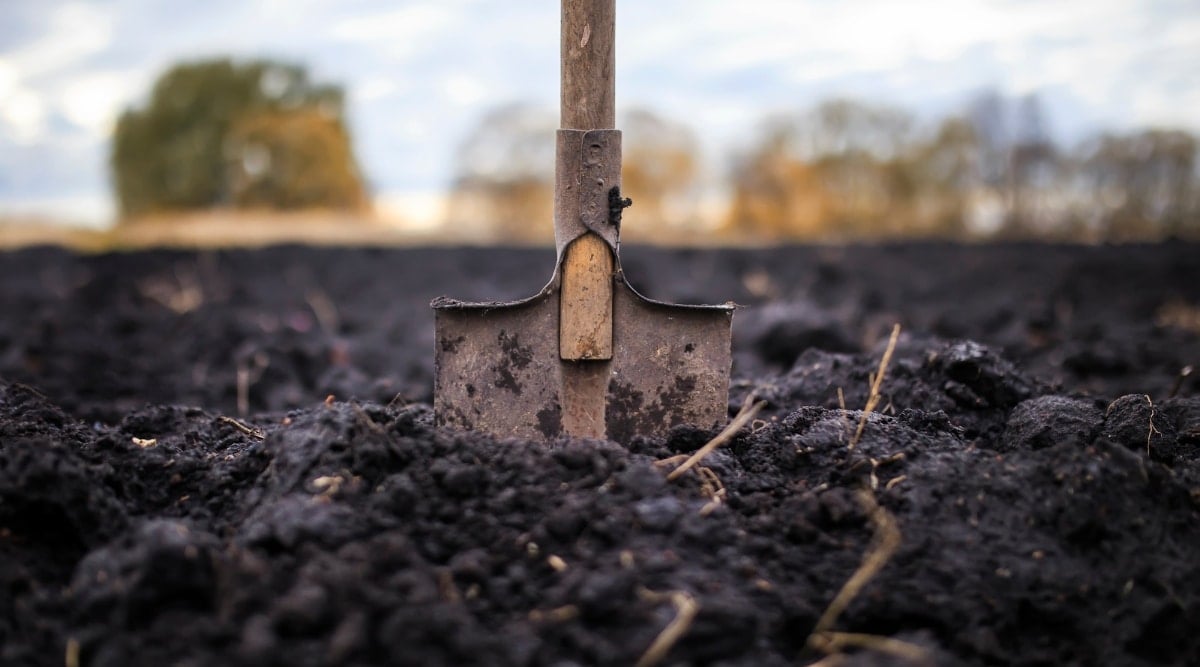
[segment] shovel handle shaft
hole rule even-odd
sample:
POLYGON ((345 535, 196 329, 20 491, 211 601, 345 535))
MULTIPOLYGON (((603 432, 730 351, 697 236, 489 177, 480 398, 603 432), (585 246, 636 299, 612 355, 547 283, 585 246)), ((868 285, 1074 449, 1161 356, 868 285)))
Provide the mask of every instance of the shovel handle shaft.
POLYGON ((615 0, 561 0, 561 77, 560 100, 561 113, 560 126, 564 129, 615 129, 615 0))
MULTIPOLYGON (((614 74, 615 52, 615 0, 561 0, 561 127, 565 130, 607 130, 615 127, 615 85, 614 74)), ((606 242, 595 234, 587 233, 567 246, 561 265, 560 302, 560 358, 567 361, 600 361, 612 359, 613 347, 612 302, 613 256, 606 242)), ((578 435, 602 436, 603 432, 604 387, 572 377, 564 408, 564 425, 566 432, 578 435)), ((585 188, 580 170, 582 155, 560 155, 557 168, 571 175, 569 188, 585 188)), ((556 191, 556 201, 560 201, 569 193, 556 191)), ((569 213, 556 205, 556 217, 569 213)), ((562 179, 557 179, 558 187, 562 187, 562 179)))

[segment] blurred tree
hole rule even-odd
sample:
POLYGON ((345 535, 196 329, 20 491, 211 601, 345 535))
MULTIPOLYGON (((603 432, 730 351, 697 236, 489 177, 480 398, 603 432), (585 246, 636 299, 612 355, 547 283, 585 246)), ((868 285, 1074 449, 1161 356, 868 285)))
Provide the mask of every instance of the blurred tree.
POLYGON ((976 138, 979 149, 979 174, 983 185, 998 192, 1007 191, 1009 175, 1009 154, 1013 140, 1010 126, 1007 101, 995 90, 988 90, 978 94, 968 103, 967 119, 976 138))
POLYGON ((794 155, 791 145, 795 138, 794 124, 780 119, 767 122, 761 141, 747 154, 737 160, 732 171, 732 202, 724 230, 744 239, 814 238, 821 235, 827 215, 826 193, 822 189, 813 168, 794 155))
POLYGON ((1013 138, 1008 101, 995 90, 985 90, 978 94, 969 102, 966 116, 977 142, 977 170, 979 181, 975 194, 976 204, 980 214, 975 218, 976 230, 985 233, 995 233, 1006 227, 1011 217, 1011 153, 1013 138))
POLYGON ((822 103, 801 118, 798 124, 800 155, 808 159, 814 170, 817 181, 824 194, 826 235, 834 237, 871 236, 901 232, 906 226, 905 216, 898 209, 898 196, 910 194, 905 172, 898 167, 910 140, 911 116, 902 110, 845 99, 836 99, 822 103))
POLYGON ((768 119, 758 141, 731 172, 732 200, 724 231, 746 238, 841 239, 851 237, 916 236, 960 237, 969 234, 997 234, 1003 237, 1072 240, 1125 240, 1162 238, 1167 235, 1200 237, 1200 138, 1179 130, 1149 130, 1100 136, 1071 153, 1056 144, 1042 106, 1036 94, 1010 100, 990 91, 974 98, 963 116, 943 119, 933 132, 913 131, 911 118, 903 111, 842 100, 824 103, 805 113, 768 119))
POLYGON ((1145 130, 1124 135, 1106 134, 1087 144, 1081 152, 1081 177, 1085 191, 1090 192, 1091 212, 1086 216, 1102 238, 1112 240, 1154 239, 1169 235, 1196 236, 1200 231, 1200 176, 1198 158, 1200 143, 1195 136, 1181 130, 1145 130))
POLYGON ((727 230, 767 237, 836 238, 901 233, 909 226, 909 218, 898 207, 914 197, 911 169, 905 164, 912 146, 912 116, 901 110, 846 100, 832 100, 792 119, 778 118, 768 122, 759 143, 740 162, 734 175, 733 198, 727 230))
POLYGON ((458 148, 456 174, 450 193, 447 217, 451 229, 479 241, 546 242, 553 238, 553 189, 556 119, 551 111, 525 104, 512 104, 495 109, 486 114, 458 148))
POLYGON ((268 61, 235 63, 227 58, 177 65, 158 78, 145 108, 126 110, 117 123, 110 160, 121 212, 128 217, 156 211, 227 205, 310 206, 361 206, 366 200, 359 170, 353 156, 343 118, 343 94, 339 87, 312 83, 303 67, 268 61), (283 185, 283 179, 304 173, 305 185, 283 185), (315 188, 316 193, 297 195, 299 187, 315 188), (279 128, 267 129, 266 123, 279 123, 279 128), (302 146, 312 140, 319 146, 302 146))
POLYGON ((997 203, 999 212, 994 231, 1004 238, 1060 237, 1068 224, 1070 203, 1069 198, 1073 176, 1071 163, 1054 141, 1050 125, 1038 94, 1029 94, 1017 99, 1006 98, 994 91, 985 91, 971 101, 967 117, 978 140, 977 165, 980 183, 977 197, 997 203))
POLYGON ((1009 149, 1008 214, 1001 235, 1023 238, 1052 235, 1055 227, 1061 220, 1057 207, 1063 188, 1060 178, 1064 166, 1057 146, 1053 142, 1043 108, 1037 94, 1023 96, 1016 104, 1015 139, 1009 149))
POLYGON ((823 191, 827 214, 823 227, 824 235, 835 238, 878 236, 901 231, 903 227, 903 218, 896 206, 894 186, 904 183, 898 180, 906 175, 888 162, 881 161, 871 154, 860 150, 850 150, 845 152, 822 155, 812 164, 819 187, 823 191))
MULTIPOLYGON (((553 190, 556 120, 550 111, 522 103, 498 108, 485 115, 458 148, 456 174, 451 190, 447 217, 452 229, 478 240, 535 243, 546 242, 553 238, 553 190)), ((630 227, 640 236, 669 237, 672 231, 680 234, 696 213, 697 184, 699 161, 696 139, 687 127, 646 110, 636 110, 623 114, 618 124, 623 134, 623 161, 622 182, 624 194, 632 197, 636 206, 626 214, 647 223, 630 227)))
POLYGON ((895 167, 904 175, 897 178, 897 197, 908 217, 906 228, 917 234, 945 237, 960 237, 967 233, 967 222, 973 197, 980 184, 979 163, 980 142, 975 130, 966 118, 952 116, 942 121, 933 135, 927 140, 915 143, 897 162, 895 167))
POLYGON ((668 238, 694 229, 697 224, 701 165, 698 145, 695 135, 689 127, 644 109, 636 109, 623 113, 618 123, 623 135, 622 189, 636 204, 627 213, 629 238, 668 238))
POLYGON ((366 197, 344 125, 319 109, 300 108, 286 111, 265 111, 246 115, 235 122, 226 141, 226 147, 233 160, 226 173, 231 177, 230 198, 237 207, 269 207, 287 209, 326 207, 353 209, 366 206, 366 197))
POLYGON ((859 154, 868 155, 878 161, 885 161, 896 157, 907 147, 913 124, 911 115, 903 110, 881 105, 874 105, 850 99, 834 99, 820 104, 811 111, 801 116, 795 128, 798 135, 795 145, 800 157, 811 160, 826 156, 859 154))

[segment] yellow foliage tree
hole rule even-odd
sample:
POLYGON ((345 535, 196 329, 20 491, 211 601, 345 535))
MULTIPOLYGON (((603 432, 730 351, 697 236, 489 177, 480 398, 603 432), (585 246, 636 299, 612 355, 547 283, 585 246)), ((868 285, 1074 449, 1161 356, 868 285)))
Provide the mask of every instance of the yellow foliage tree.
POLYGON ((1121 135, 1108 133, 1084 148, 1081 160, 1082 179, 1092 196, 1085 200, 1088 210, 1085 216, 1101 237, 1108 240, 1156 239, 1169 234, 1195 237, 1200 233, 1200 140, 1183 130, 1145 130, 1121 135))
POLYGON ((686 126, 644 109, 634 109, 623 114, 619 123, 623 137, 622 191, 636 204, 626 214, 628 238, 669 240, 692 230, 698 224, 699 184, 701 169, 698 144, 694 133, 686 126))
POLYGON ((122 214, 127 217, 166 211, 240 205, 294 208, 300 206, 359 207, 365 202, 361 177, 343 121, 343 94, 339 87, 311 82, 304 67, 271 61, 235 62, 227 58, 176 65, 157 78, 145 107, 126 110, 118 120, 112 144, 111 163, 114 185, 122 214), (303 178, 303 183, 284 184, 288 178, 303 178))
POLYGON ((815 240, 904 236, 956 236, 962 234, 975 181, 976 141, 970 127, 962 119, 948 119, 928 139, 911 131, 912 119, 904 111, 835 99, 796 117, 770 119, 766 124, 760 140, 734 170, 732 202, 724 231, 743 238, 815 240))
POLYGON ((300 108, 291 110, 266 111, 241 117, 233 126, 227 139, 226 148, 232 159, 228 172, 231 182, 231 197, 233 205, 245 208, 266 207, 293 209, 321 207, 353 209, 365 206, 367 199, 344 126, 336 119, 316 108, 300 108))
POLYGON ((892 165, 897 174, 894 179, 898 213, 904 217, 902 228, 915 235, 945 237, 960 237, 966 234, 972 194, 979 183, 978 164, 978 140, 972 126, 964 118, 952 117, 942 121, 933 136, 915 144, 892 165))
MULTIPOLYGON (((501 107, 486 114, 458 148, 456 176, 450 194, 447 219, 449 228, 479 241, 497 241, 509 243, 549 243, 553 238, 553 188, 556 122, 553 114, 540 108, 520 104, 501 107)), ((682 232, 695 215, 699 161, 695 137, 687 127, 643 109, 624 113, 619 124, 623 132, 622 193, 633 198, 635 207, 626 212, 634 237, 663 239, 682 232)))
POLYGON ((768 132, 757 148, 739 162, 733 173, 733 196, 725 230, 746 239, 815 238, 821 234, 828 215, 826 195, 814 170, 788 151, 788 129, 778 126, 768 132))
POLYGON ((447 218, 449 228, 478 241, 495 241, 507 243, 549 243, 553 238, 553 183, 556 123, 553 114, 540 108, 523 104, 514 104, 495 109, 485 115, 458 148, 456 175, 450 193, 447 218))

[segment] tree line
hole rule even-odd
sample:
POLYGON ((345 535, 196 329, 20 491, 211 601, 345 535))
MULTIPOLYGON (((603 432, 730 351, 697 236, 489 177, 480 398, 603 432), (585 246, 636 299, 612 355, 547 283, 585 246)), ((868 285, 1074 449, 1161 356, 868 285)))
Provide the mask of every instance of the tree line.
MULTIPOLYGON (((913 237, 960 238, 1027 238, 1092 241, 1200 237, 1200 139, 1183 129, 1146 129, 1101 133, 1068 147, 1055 140, 1044 108, 1036 96, 1012 98, 985 92, 957 112, 929 124, 904 109, 842 98, 762 119, 747 143, 716 165, 705 162, 695 130, 681 122, 644 109, 626 110, 617 122, 624 135, 623 189, 636 203, 628 213, 627 236, 666 241, 689 240, 703 234, 726 240, 762 241, 913 237)), ((122 215, 128 218, 195 208, 366 209, 369 198, 346 123, 342 88, 312 80, 303 66, 264 60, 213 59, 175 65, 157 79, 144 107, 128 109, 118 120, 110 152, 113 182, 122 215)), ((481 241, 543 242, 551 238, 555 115, 548 109, 513 103, 488 112, 460 144, 447 205, 446 228, 481 241)))
MULTIPOLYGON (((909 237, 1034 239, 1100 241, 1151 240, 1173 236, 1200 237, 1200 167, 1197 136, 1179 129, 1143 129, 1099 134, 1068 148, 1055 141, 1049 130, 1049 120, 1036 95, 1011 99, 989 92, 974 99, 960 112, 923 126, 905 109, 845 99, 825 101, 808 109, 763 119, 753 141, 729 158, 725 170, 706 180, 695 132, 681 123, 644 110, 627 111, 617 124, 625 133, 624 189, 635 201, 628 232, 645 237, 679 241, 706 230, 719 238, 759 241, 909 237), (705 193, 724 192, 724 210, 714 221, 705 193)), ((549 234, 554 118, 546 111, 519 105, 500 108, 485 117, 461 147, 449 216, 454 225, 477 224, 476 232, 497 238, 540 242, 549 234)))

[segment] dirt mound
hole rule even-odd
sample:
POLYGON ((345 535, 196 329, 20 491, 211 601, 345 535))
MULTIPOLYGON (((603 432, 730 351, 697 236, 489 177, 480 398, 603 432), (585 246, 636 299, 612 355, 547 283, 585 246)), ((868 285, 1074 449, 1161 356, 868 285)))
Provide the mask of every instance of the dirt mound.
MULTIPOLYGON (((547 445, 434 429, 428 401, 430 333, 416 297, 436 281, 412 282, 389 308, 370 309, 371 271, 429 261, 406 253, 354 252, 295 249, 227 255, 141 254, 85 258, 38 250, 9 256, 0 273, 38 277, 3 282, 0 300, 26 308, 0 328, 0 664, 107 665, 633 664, 671 623, 686 619, 682 636, 666 653, 665 664, 792 665, 823 657, 806 644, 818 620, 878 541, 877 515, 860 497, 865 488, 900 530, 900 547, 838 617, 832 629, 897 639, 935 664, 1188 664, 1200 650, 1200 401, 1192 378, 1167 398, 1181 362, 1197 348, 1185 332, 1144 320, 1153 341, 1181 340, 1171 351, 1148 345, 1120 371, 1075 376, 1060 354, 1073 327, 1055 319, 1029 339, 1030 322, 1045 315, 1013 298, 1007 324, 976 341, 944 338, 929 324, 962 305, 916 301, 891 361, 876 411, 861 413, 885 343, 875 327, 897 305, 889 293, 920 293, 929 259, 913 249, 860 249, 887 270, 907 263, 907 289, 889 284, 871 302, 844 258, 813 259, 817 298, 790 320, 783 305, 761 310, 740 334, 731 411, 753 390, 766 404, 757 421, 704 461, 705 469, 668 482, 662 460, 699 448, 713 434, 682 426, 668 437, 621 443, 561 439, 547 445), (145 296, 146 276, 200 275, 200 302, 145 296), (825 332, 804 340, 802 322, 821 322, 825 332)), ((662 253, 691 289, 722 295, 748 289, 739 277, 784 261, 780 250, 760 258, 662 253)), ((911 664, 884 650, 850 650, 845 665, 911 664)), ((1133 268, 1172 265, 1173 248, 1129 250, 1133 268)), ((526 255, 501 253, 495 264, 498 291, 521 293, 526 286, 501 269, 526 255)), ((1094 337, 1096 350, 1135 326, 1122 319, 1094 337)), ((1046 268, 1083 261, 1066 250, 1047 249, 1046 268)), ((1134 297, 1096 285, 1152 314, 1142 289, 1134 297)), ((443 251, 467 268, 484 255, 443 251)), ((1074 302, 1089 305, 1100 297, 1078 286, 1074 302)), ((763 303, 787 303, 781 285, 763 303)), ((980 262, 986 249, 962 250, 980 262)), ((815 252, 795 249, 794 264, 815 252)))

